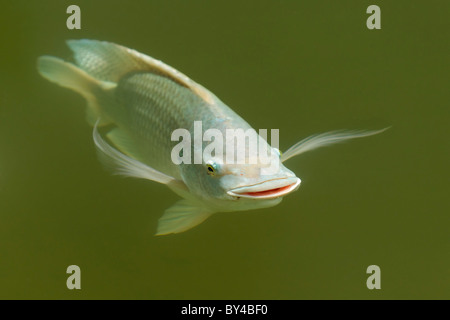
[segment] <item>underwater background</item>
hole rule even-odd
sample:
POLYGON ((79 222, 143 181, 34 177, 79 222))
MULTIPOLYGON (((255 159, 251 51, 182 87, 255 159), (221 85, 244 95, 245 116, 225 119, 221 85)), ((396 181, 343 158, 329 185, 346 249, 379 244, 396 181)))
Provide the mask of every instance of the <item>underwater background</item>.
POLYGON ((0 299, 450 299, 450 201, 449 20, 449 1, 192 1, 18 1, 2 1, 0 13, 1 55, 0 76, 0 299), (166 62, 213 92, 255 128, 280 129, 280 144, 282 151, 308 135, 338 129, 377 129, 393 126, 382 134, 322 149, 289 160, 285 165, 303 180, 299 190, 288 196, 276 207, 252 211, 216 214, 197 227, 182 234, 154 237, 159 216, 179 198, 165 186, 149 181, 117 177, 104 170, 97 159, 91 129, 85 119, 85 100, 79 95, 42 79, 36 71, 36 57, 46 54, 72 59, 64 40, 85 38, 112 41, 166 62), (67 9, 72 3, 81 7, 81 30, 66 29, 67 9), (381 8, 381 30, 368 30, 366 8, 374 3, 381 8), (73 264, 81 267, 81 290, 68 290, 66 268, 73 264), (381 290, 368 290, 366 268, 377 264, 381 270, 381 290))

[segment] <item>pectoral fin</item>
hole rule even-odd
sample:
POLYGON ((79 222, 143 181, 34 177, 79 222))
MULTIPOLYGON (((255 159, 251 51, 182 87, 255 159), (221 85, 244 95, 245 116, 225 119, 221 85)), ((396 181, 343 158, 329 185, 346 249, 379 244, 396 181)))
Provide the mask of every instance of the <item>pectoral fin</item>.
POLYGON ((183 182, 178 180, 155 169, 121 152, 111 146, 102 138, 97 129, 98 120, 93 129, 93 136, 94 142, 99 152, 99 156, 101 161, 105 166, 115 170, 115 172, 121 175, 131 177, 146 179, 168 185, 168 183, 177 185, 179 184, 183 184, 183 182))
POLYGON ((106 136, 114 145, 118 150, 126 155, 138 160, 141 158, 138 150, 133 142, 133 139, 125 132, 119 128, 114 128, 107 133, 106 136))
POLYGON ((327 132, 310 136, 304 139, 290 147, 287 151, 283 153, 281 157, 281 161, 283 162, 294 156, 319 148, 342 142, 351 139, 360 138, 369 136, 377 134, 383 132, 389 128, 383 128, 385 129, 370 131, 357 130, 353 131, 346 131, 344 130, 327 132))
POLYGON ((178 201, 174 205, 167 209, 163 215, 159 220, 157 231, 155 235, 166 235, 172 233, 180 233, 190 229, 198 225, 208 218, 213 212, 203 207, 199 206, 192 202, 188 200, 183 199, 178 201))

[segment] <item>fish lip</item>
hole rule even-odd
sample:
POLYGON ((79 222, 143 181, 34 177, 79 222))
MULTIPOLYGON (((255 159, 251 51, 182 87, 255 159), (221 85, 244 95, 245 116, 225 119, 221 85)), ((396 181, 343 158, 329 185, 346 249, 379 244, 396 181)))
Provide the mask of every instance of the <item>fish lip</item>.
POLYGON ((232 196, 243 198, 258 199, 271 199, 280 197, 284 196, 289 193, 296 190, 300 186, 301 180, 297 177, 289 177, 287 178, 280 178, 268 180, 254 185, 245 186, 236 188, 228 191, 227 193, 232 196))

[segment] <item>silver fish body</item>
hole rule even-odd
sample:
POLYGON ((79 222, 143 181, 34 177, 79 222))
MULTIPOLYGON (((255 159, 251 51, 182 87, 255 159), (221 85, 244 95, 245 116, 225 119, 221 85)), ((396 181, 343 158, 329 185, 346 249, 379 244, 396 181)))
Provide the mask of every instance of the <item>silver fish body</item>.
MULTIPOLYGON (((42 76, 53 82, 76 91, 85 97, 88 103, 87 114, 88 121, 94 126, 94 141, 104 162, 115 167, 123 175, 152 180, 166 185, 183 198, 167 210, 159 221, 157 235, 183 232, 199 224, 215 212, 240 211, 273 206, 279 203, 283 197, 299 187, 300 179, 281 163, 291 157, 313 149, 349 139, 368 136, 383 131, 332 132, 310 137, 295 145, 283 155, 258 136, 259 141, 268 152, 271 162, 276 164, 274 171, 269 174, 261 174, 264 165, 259 163, 231 164, 211 156, 203 155, 199 164, 175 164, 170 157, 175 144, 171 138, 174 131, 184 127, 192 136, 196 136, 195 123, 201 123, 203 131, 214 129, 226 136, 228 129, 252 130, 250 125, 209 91, 168 65, 138 52, 112 43, 90 40, 71 40, 66 43, 74 53, 75 64, 50 56, 43 56, 38 59, 38 69, 42 76)), ((199 146, 192 143, 191 154, 195 154, 199 146)), ((247 145, 243 150, 233 150, 250 155, 247 145)), ((207 147, 209 141, 201 141, 201 150, 207 147)))
POLYGON ((122 109, 120 113, 127 116, 114 117, 114 121, 123 130, 127 130, 139 147, 143 161, 154 168, 179 179, 181 178, 179 166, 170 161, 170 155, 175 143, 170 138, 173 131, 179 128, 186 128, 194 137, 194 121, 202 121, 203 131, 211 128, 218 129, 225 134, 225 129, 239 128, 250 129, 250 125, 217 98, 208 92, 214 100, 214 104, 210 104, 187 88, 174 84, 172 80, 157 75, 137 73, 129 76, 119 82, 115 91, 118 102, 118 107, 122 109))

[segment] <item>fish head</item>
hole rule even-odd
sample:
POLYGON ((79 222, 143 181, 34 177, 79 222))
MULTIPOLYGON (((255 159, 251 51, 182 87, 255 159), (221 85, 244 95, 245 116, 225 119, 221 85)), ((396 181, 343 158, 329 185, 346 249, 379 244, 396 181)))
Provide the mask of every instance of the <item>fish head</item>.
POLYGON ((278 149, 274 148, 270 148, 270 156, 263 161, 260 157, 253 163, 232 165, 226 166, 226 174, 222 179, 221 184, 227 194, 233 198, 256 200, 273 199, 282 197, 298 189, 301 181, 294 173, 283 165, 280 159, 280 153, 278 149))
POLYGON ((194 193, 214 206, 219 206, 221 211, 232 211, 253 209, 272 206, 278 204, 284 196, 298 189, 301 181, 294 173, 283 165, 280 159, 280 152, 275 148, 269 147, 268 156, 263 160, 259 156, 254 159, 247 157, 245 163, 240 164, 232 163, 226 163, 223 159, 214 157, 204 158, 203 164, 190 166, 190 174, 187 174, 184 180, 191 192, 194 193))

